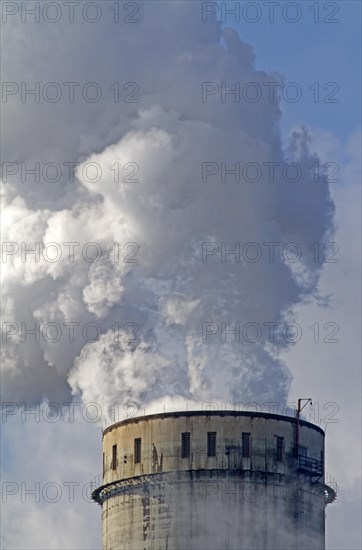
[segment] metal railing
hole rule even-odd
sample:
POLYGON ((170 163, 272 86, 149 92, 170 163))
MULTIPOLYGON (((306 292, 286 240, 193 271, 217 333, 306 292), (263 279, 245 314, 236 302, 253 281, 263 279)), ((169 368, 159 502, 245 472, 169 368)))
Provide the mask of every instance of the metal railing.
POLYGON ((334 477, 327 473, 325 477, 325 483, 324 487, 325 491, 325 501, 326 505, 331 503, 337 501, 337 495, 339 488, 337 483, 334 477))
POLYGON ((322 476, 324 472, 323 471, 323 463, 322 461, 305 456, 298 456, 298 470, 313 476, 322 476))
POLYGON ((103 484, 103 476, 99 475, 96 476, 90 480, 90 488, 92 495, 93 493, 93 492, 103 484))

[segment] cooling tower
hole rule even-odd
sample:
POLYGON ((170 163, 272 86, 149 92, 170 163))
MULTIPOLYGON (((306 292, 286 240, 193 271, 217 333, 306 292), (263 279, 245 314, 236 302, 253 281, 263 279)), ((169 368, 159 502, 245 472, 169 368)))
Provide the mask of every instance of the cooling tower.
POLYGON ((320 427, 292 417, 263 413, 227 411, 195 411, 158 414, 129 419, 110 426, 103 432, 103 484, 93 492, 93 497, 102 507, 103 537, 103 550, 112 550, 320 550, 325 549, 325 505, 335 498, 335 491, 324 483, 324 432, 320 427))

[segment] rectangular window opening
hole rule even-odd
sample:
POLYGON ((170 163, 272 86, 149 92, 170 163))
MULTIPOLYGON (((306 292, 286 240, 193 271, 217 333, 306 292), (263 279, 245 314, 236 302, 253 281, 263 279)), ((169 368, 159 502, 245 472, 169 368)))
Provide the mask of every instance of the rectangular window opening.
POLYGON ((216 432, 208 432, 207 435, 207 456, 210 457, 215 457, 216 455, 216 432))
POLYGON ((284 438, 282 437, 277 436, 277 444, 276 455, 277 461, 281 462, 283 461, 284 447, 284 438))
POLYGON ((190 432, 186 432, 181 434, 181 456, 182 458, 186 458, 190 457, 190 432))
POLYGON ((116 470, 117 466, 117 445, 113 445, 112 450, 112 470, 116 470))
POLYGON ((242 457, 245 458, 250 458, 250 433, 243 432, 242 435, 242 457))
POLYGON ((134 441, 134 462, 136 463, 140 463, 141 461, 141 438, 136 438, 134 441))

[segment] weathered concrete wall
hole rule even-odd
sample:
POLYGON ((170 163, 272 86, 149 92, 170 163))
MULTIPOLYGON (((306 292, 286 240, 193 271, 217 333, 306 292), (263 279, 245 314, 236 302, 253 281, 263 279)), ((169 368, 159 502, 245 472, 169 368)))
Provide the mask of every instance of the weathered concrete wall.
MULTIPOLYGON (((171 413, 134 419, 113 425, 104 432, 103 442, 104 458, 104 484, 111 484, 103 491, 103 550, 177 550, 200 549, 319 550, 324 549, 324 502, 323 477, 315 484, 316 478, 298 471, 295 453, 296 421, 291 418, 260 413, 171 413), (190 433, 190 457, 181 458, 181 435, 184 431, 190 433), (207 432, 216 432, 216 456, 207 457, 207 432), (250 433, 250 457, 242 457, 242 432, 250 433), (141 455, 139 464, 134 462, 135 438, 141 438, 141 455), (282 460, 277 460, 277 437, 284 437, 282 460), (113 465, 114 445, 117 445, 117 461, 113 465)), ((324 449, 324 432, 317 427, 301 421, 300 432, 300 445, 307 447, 308 457, 321 460, 324 449)))

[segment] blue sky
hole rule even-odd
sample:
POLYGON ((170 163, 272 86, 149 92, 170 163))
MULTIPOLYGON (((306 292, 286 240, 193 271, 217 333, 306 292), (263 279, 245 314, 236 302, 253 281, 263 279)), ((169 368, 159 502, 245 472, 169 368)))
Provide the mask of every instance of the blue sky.
MULTIPOLYGON (((316 2, 304 1, 299 3, 302 9, 302 18, 297 23, 289 23, 281 18, 281 7, 276 6, 274 24, 268 21, 268 11, 264 7, 260 21, 253 23, 242 17, 239 23, 235 23, 232 17, 228 16, 225 25, 236 29, 242 39, 253 46, 256 56, 256 68, 263 70, 274 70, 284 74, 287 82, 299 82, 303 90, 303 97, 300 102, 292 103, 283 102, 283 129, 288 129, 299 123, 309 126, 317 126, 336 133, 343 141, 359 127, 361 118, 361 89, 360 56, 361 38, 360 34, 361 14, 361 3, 357 0, 345 0, 328 4, 338 4, 339 12, 333 17, 339 19, 338 23, 313 23, 314 12, 310 8, 316 2), (336 82, 340 89, 337 95, 340 103, 314 103, 312 91, 307 88, 317 81, 323 86, 326 82, 336 82)), ((329 2, 320 2, 320 18, 325 17, 327 12, 322 10, 329 2)), ((226 6, 230 9, 236 3, 228 1, 226 6)), ((250 19, 254 16, 250 10, 250 19)))

